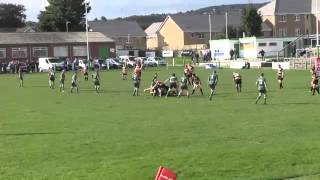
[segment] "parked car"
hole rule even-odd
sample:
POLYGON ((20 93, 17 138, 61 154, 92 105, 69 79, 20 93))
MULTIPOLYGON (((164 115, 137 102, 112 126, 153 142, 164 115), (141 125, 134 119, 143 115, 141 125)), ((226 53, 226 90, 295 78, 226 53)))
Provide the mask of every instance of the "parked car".
POLYGON ((136 63, 139 63, 143 64, 146 59, 147 61, 147 58, 145 57, 136 57, 135 60, 136 63))
POLYGON ((148 67, 154 67, 158 66, 158 64, 155 60, 151 58, 147 58, 144 62, 144 65, 148 67))
POLYGON ((157 66, 166 66, 167 65, 166 61, 162 58, 158 57, 150 57, 146 60, 150 63, 153 62, 157 64, 157 66))
POLYGON ((122 63, 128 64, 126 65, 130 68, 135 67, 136 63, 135 61, 135 57, 133 56, 119 56, 120 60, 121 58, 122 63))
POLYGON ((109 69, 118 69, 122 67, 122 64, 121 64, 117 62, 113 59, 106 59, 105 63, 107 64, 107 67, 109 63, 109 69))
POLYGON ((48 57, 44 58, 39 58, 39 71, 42 72, 46 72, 50 69, 61 70, 64 68, 64 61, 62 59, 58 58, 51 57, 48 57))

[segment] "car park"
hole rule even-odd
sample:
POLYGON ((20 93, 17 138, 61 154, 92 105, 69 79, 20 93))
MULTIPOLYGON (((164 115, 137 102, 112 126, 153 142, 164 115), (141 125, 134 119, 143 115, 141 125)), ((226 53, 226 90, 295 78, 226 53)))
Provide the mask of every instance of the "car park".
POLYGON ((152 63, 150 62, 156 63, 156 66, 166 66, 167 65, 166 61, 162 58, 158 57, 149 57, 147 60, 148 63, 152 63))
POLYGON ((108 68, 109 65, 109 69, 118 69, 122 67, 122 64, 118 62, 111 58, 112 59, 106 59, 105 62, 108 68))

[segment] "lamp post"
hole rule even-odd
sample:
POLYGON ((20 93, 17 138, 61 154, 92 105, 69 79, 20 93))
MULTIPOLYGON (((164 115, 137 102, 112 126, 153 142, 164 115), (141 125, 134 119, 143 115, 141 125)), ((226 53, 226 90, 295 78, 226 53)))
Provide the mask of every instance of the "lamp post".
POLYGON ((69 32, 68 25, 68 24, 72 23, 70 21, 66 21, 66 32, 69 32))
POLYGON ((210 11, 209 14, 209 28, 210 38, 210 42, 212 39, 212 19, 215 18, 210 15, 213 15, 214 17, 215 9, 212 9, 212 14, 210 11))
POLYGON ((317 44, 316 42, 317 50, 317 58, 319 58, 320 57, 319 50, 319 25, 318 10, 318 0, 316 0, 316 36, 317 44))
POLYGON ((225 31, 226 35, 225 34, 226 38, 227 40, 228 38, 228 12, 225 13, 226 25, 226 33, 225 31))
POLYGON ((86 23, 86 36, 87 50, 87 60, 89 63, 90 58, 89 45, 88 28, 88 6, 89 0, 85 0, 85 9, 86 23))

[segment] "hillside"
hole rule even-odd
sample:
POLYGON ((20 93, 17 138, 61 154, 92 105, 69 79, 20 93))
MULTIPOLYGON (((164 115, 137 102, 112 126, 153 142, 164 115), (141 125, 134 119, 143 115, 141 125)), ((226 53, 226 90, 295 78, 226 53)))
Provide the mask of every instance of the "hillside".
MULTIPOLYGON (((236 11, 240 11, 244 8, 251 6, 256 8, 260 8, 262 6, 266 4, 267 3, 261 3, 257 4, 236 4, 230 5, 212 6, 203 8, 195 10, 191 10, 186 12, 181 12, 175 14, 179 14, 204 14, 215 11, 215 14, 224 14, 225 12, 236 11)), ((164 20, 168 14, 150 14, 152 15, 148 15, 138 16, 140 15, 131 16, 123 18, 117 18, 113 20, 120 20, 137 21, 142 28, 145 29, 150 25, 155 22, 160 22, 164 20)), ((172 14, 172 15, 176 15, 174 14, 172 14)))

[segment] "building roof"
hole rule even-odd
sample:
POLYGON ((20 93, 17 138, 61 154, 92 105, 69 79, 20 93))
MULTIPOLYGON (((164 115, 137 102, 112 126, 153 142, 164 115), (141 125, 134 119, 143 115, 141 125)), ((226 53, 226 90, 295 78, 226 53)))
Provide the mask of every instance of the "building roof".
POLYGON ((108 36, 113 38, 116 37, 126 37, 129 35, 132 37, 146 37, 146 34, 136 21, 90 21, 89 24, 90 28, 95 32, 102 32, 108 36))
MULTIPOLYGON (((38 32, 34 33, 0 33, 0 45, 3 44, 53 44, 74 43, 85 43, 86 41, 86 33, 84 32, 38 32)), ((88 32, 89 42, 114 42, 112 39, 99 32, 88 32)))
POLYGON ((273 26, 271 22, 267 20, 268 21, 264 21, 261 25, 261 31, 264 32, 268 32, 269 30, 269 32, 273 31, 273 27, 272 29, 273 26))
MULTIPOLYGON (((209 27, 209 15, 204 14, 202 15, 176 15, 170 16, 176 23, 184 32, 210 32, 209 27)), ((212 15, 211 18, 212 27, 212 32, 223 32, 225 28, 226 19, 225 15, 212 15)), ((229 12, 228 15, 228 26, 233 26, 237 27, 240 26, 241 18, 241 12, 229 12)))
POLYGON ((23 33, 36 32, 35 28, 27 26, 28 27, 16 28, 0 28, 0 32, 19 32, 23 33))
POLYGON ((145 32, 147 35, 148 36, 153 36, 159 31, 162 24, 162 22, 158 22, 151 24, 145 31, 145 32))
POLYGON ((267 15, 271 16, 274 15, 276 7, 276 0, 272 0, 271 2, 265 5, 258 9, 258 13, 259 11, 261 15, 264 16, 269 16, 267 15))
POLYGON ((275 13, 278 14, 308 14, 312 13, 312 6, 313 0, 276 0, 276 8, 275 13))

